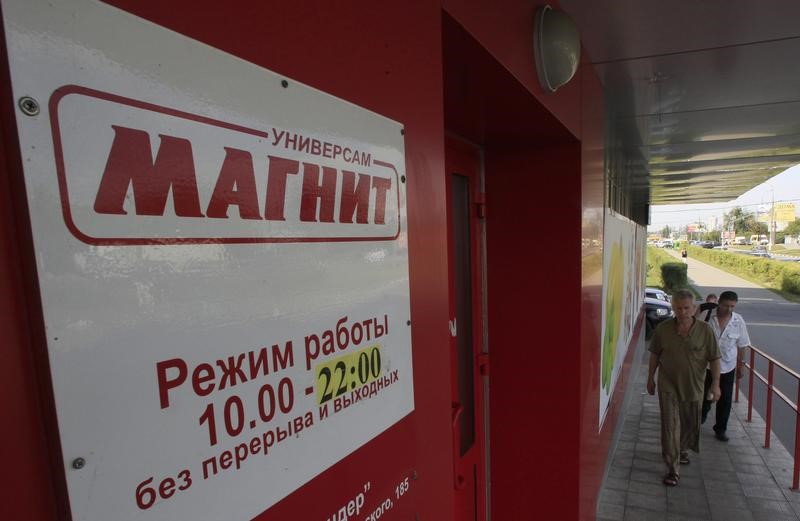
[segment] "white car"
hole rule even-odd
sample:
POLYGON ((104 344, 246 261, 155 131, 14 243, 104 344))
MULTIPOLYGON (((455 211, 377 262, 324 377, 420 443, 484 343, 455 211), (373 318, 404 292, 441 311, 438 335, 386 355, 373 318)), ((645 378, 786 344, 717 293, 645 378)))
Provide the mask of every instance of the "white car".
POLYGON ((647 287, 645 290, 645 296, 648 298, 652 298, 660 300, 666 302, 670 302, 671 300, 670 296, 667 293, 660 289, 656 288, 647 287))

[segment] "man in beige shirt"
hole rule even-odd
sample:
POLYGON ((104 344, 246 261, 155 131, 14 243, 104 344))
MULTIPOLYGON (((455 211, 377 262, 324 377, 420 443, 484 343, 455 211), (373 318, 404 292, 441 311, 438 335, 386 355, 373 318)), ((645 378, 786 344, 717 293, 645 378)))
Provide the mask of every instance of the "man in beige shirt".
POLYGON ((719 400, 720 353, 714 332, 707 323, 698 320, 693 316, 695 309, 694 296, 689 290, 679 290, 673 295, 672 304, 675 317, 661 323, 655 330, 651 339, 647 391, 653 396, 657 386, 661 413, 661 434, 662 456, 667 467, 667 473, 663 480, 664 485, 674 486, 679 483, 679 464, 689 464, 688 449, 699 453, 699 438, 701 409, 704 396, 704 385, 707 365, 711 368, 712 380, 710 389, 714 401, 719 400), (658 384, 654 378, 658 369, 658 384))

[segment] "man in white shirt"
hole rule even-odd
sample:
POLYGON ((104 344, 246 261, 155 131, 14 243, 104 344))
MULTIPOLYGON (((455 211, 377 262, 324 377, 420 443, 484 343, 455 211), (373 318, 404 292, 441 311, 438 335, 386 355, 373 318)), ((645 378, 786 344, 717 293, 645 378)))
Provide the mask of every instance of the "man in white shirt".
MULTIPOLYGON (((740 314, 733 312, 738 300, 737 294, 732 291, 725 291, 720 294, 716 314, 711 317, 709 322, 717 339, 721 355, 720 368, 720 383, 721 396, 716 406, 716 422, 713 428, 717 439, 724 442, 729 440, 726 431, 732 403, 735 378, 743 376, 741 370, 737 371, 743 362, 743 349, 750 346, 750 340, 745 322, 740 314)), ((708 400, 703 401, 701 422, 705 422, 708 413, 712 402, 708 400)), ((706 374, 706 397, 711 381, 710 372, 706 374)))

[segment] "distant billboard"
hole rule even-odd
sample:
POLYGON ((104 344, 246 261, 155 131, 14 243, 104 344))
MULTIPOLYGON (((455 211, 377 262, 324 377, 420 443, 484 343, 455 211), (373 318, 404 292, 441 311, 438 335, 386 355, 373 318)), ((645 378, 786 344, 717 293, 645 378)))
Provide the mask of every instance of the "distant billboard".
POLYGON ((774 218, 776 222, 791 222, 795 220, 796 216, 796 212, 795 203, 791 202, 779 202, 774 205, 775 218, 774 218))
POLYGON ((774 204, 774 218, 773 215, 773 209, 769 207, 764 211, 759 213, 757 217, 758 222, 770 223, 773 219, 777 222, 782 222, 786 223, 794 221, 796 218, 796 205, 792 202, 779 202, 774 204))

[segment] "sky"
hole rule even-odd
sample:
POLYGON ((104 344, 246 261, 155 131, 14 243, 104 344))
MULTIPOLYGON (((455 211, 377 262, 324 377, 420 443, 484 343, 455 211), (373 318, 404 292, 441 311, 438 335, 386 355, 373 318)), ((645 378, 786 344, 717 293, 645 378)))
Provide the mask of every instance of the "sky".
POLYGON ((701 222, 706 223, 711 216, 718 216, 722 219, 723 214, 729 212, 734 206, 739 206, 748 211, 755 212, 760 208, 765 211, 771 206, 773 194, 776 202, 795 202, 800 209, 800 164, 790 168, 759 185, 735 199, 726 203, 717 203, 682 205, 655 205, 651 207, 651 223, 648 227, 648 231, 659 231, 666 225, 673 227, 680 227, 692 223, 701 222))

